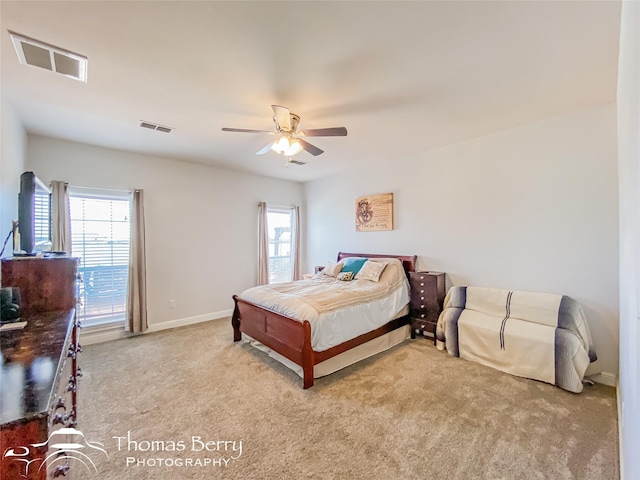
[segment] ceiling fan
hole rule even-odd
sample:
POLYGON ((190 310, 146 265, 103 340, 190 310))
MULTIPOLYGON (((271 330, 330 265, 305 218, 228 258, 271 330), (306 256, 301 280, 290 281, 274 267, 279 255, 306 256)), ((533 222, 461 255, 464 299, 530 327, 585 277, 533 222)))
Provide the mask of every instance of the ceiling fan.
MULTIPOLYGON (((265 130, 257 130, 233 128, 222 128, 223 131, 249 133, 263 133, 280 136, 275 141, 270 143, 258 151, 257 155, 265 154, 271 151, 287 157, 290 157, 304 150, 315 156, 322 154, 323 150, 298 137, 343 136, 347 136, 347 129, 343 127, 321 128, 317 129, 297 130, 300 119, 298 115, 290 112, 288 108, 277 105, 271 105, 274 113, 273 120, 276 127, 276 132, 265 130)), ((302 162, 293 162, 298 163, 302 164, 302 162)))

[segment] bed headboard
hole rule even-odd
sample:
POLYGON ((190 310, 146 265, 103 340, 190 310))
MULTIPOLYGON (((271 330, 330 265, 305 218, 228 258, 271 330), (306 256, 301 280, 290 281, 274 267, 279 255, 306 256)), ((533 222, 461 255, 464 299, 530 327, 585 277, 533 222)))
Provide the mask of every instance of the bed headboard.
POLYGON ((417 259, 417 255, 407 256, 400 255, 380 254, 349 253, 343 252, 339 252, 337 259, 338 262, 344 258, 351 257, 381 258, 395 258, 401 261, 405 271, 408 277, 409 272, 413 272, 416 271, 417 259))

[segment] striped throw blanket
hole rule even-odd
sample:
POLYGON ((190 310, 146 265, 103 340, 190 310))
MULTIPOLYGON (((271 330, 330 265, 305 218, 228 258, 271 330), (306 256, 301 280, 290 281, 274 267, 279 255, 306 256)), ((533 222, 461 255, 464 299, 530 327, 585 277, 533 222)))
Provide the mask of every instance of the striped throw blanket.
POLYGON ((446 349, 452 355, 462 357, 515 375, 551 383, 569 391, 578 393, 582 391, 584 374, 589 364, 597 359, 586 319, 580 304, 569 296, 477 287, 454 286, 450 289, 445 299, 444 309, 439 318, 436 333, 438 349, 446 349))

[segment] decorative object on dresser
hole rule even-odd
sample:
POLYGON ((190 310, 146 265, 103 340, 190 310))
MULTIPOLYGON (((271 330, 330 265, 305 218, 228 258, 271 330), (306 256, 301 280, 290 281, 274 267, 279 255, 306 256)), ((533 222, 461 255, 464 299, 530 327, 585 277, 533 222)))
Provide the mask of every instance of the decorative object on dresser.
POLYGON ((0 290, 0 324, 11 323, 18 322, 20 319, 20 291, 18 287, 2 287, 0 290))
POLYGON ((445 296, 445 273, 439 272, 419 271, 409 273, 410 291, 410 309, 411 331, 411 338, 416 338, 416 334, 433 337, 435 344, 435 335, 438 318, 442 310, 445 296))
POLYGON ((26 328, 0 333, 0 346, 3 362, 0 366, 2 389, 2 401, 0 405, 0 476, 3 480, 32 479, 42 480, 46 478, 66 475, 69 465, 58 457, 43 466, 48 450, 47 442, 52 433, 64 427, 75 428, 77 424, 77 386, 81 371, 77 364, 77 355, 81 350, 78 340, 78 325, 75 314, 76 299, 77 259, 66 257, 40 258, 32 257, 2 258, 2 286, 19 287, 21 296, 21 319, 27 322, 26 328))

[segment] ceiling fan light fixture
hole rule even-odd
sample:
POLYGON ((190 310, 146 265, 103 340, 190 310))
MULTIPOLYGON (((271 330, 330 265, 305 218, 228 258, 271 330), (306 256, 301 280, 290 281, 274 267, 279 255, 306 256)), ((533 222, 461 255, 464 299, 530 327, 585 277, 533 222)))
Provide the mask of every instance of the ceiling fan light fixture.
POLYGON ((297 139, 293 138, 283 135, 279 140, 273 143, 271 150, 278 154, 283 155, 289 157, 293 156, 301 152, 303 148, 301 144, 297 139))
POLYGON ((300 120, 299 116, 290 112, 288 108, 277 105, 272 105, 272 109, 274 114, 273 119, 277 132, 272 132, 265 130, 259 130, 235 128, 223 127, 222 131, 233 132, 256 133, 269 133, 273 135, 279 135, 278 139, 274 142, 266 145, 255 153, 262 156, 270 151, 289 158, 299 153, 304 150, 311 155, 316 156, 321 155, 324 151, 303 139, 298 137, 322 137, 347 136, 347 129, 343 127, 321 128, 299 131, 297 129, 300 120))

